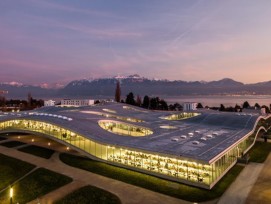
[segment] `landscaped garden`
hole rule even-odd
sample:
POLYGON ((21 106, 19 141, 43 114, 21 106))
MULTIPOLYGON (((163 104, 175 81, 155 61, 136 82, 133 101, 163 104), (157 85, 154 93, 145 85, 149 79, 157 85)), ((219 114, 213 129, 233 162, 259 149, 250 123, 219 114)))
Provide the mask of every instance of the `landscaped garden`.
MULTIPOLYGON (((37 199, 38 202, 38 197, 39 197, 48 193, 66 184, 71 183, 72 179, 68 177, 52 171, 43 168, 39 168, 12 186, 13 188, 14 195, 13 196, 13 203, 26 203, 33 200, 37 199)), ((9 201, 9 189, 6 189, 6 190, 0 193, 0 203, 8 203, 9 201)), ((18 172, 19 172, 17 168, 16 170, 18 172)))
POLYGON ((161 193, 178 198, 194 202, 202 202, 219 198, 240 173, 244 167, 243 166, 235 165, 218 183, 212 190, 208 190, 194 187, 170 181, 153 176, 114 166, 82 157, 66 154, 60 154, 60 159, 65 163, 72 166, 105 176, 111 178, 125 182, 134 185, 138 186, 161 193))
POLYGON ((34 155, 40 157, 44 158, 49 159, 55 151, 53 150, 42 147, 37 146, 33 145, 31 145, 29 146, 24 147, 17 149, 20 151, 34 155))
POLYGON ((26 162, 10 157, 0 154, 0 191, 5 188, 7 187, 15 181, 32 170, 35 166, 26 162))
POLYGON ((96 203, 103 204, 120 204, 121 202, 119 198, 115 195, 109 192, 99 188, 92 186, 85 186, 75 191, 61 199, 61 200, 54 202, 54 204, 73 204, 77 203, 84 204, 98 204, 96 203))
POLYGON ((248 160, 252 162, 263 163, 265 161, 271 151, 271 143, 265 142, 256 141, 256 142, 252 148, 249 152, 250 160, 248 160))

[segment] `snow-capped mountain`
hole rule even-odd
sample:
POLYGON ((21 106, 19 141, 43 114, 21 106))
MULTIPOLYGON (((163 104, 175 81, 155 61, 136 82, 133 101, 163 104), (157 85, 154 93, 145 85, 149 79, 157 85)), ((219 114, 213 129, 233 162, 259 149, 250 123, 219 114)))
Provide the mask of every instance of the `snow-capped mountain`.
POLYGON ((271 94, 271 82, 264 82, 253 84, 246 84, 227 78, 215 81, 205 82, 207 81, 185 81, 179 80, 171 81, 164 79, 150 79, 135 74, 126 76, 119 75, 103 78, 91 78, 72 81, 65 86, 55 84, 55 86, 51 86, 47 84, 32 86, 34 85, 26 85, 16 82, 0 83, 0 90, 8 91, 8 97, 14 97, 19 96, 25 98, 30 91, 33 96, 43 96, 48 97, 52 96, 61 97, 67 97, 110 96, 114 96, 117 81, 120 81, 122 96, 126 96, 129 92, 133 92, 136 95, 154 95, 158 96, 161 95, 173 96, 184 95, 205 95, 222 94, 226 95, 229 94, 271 94))

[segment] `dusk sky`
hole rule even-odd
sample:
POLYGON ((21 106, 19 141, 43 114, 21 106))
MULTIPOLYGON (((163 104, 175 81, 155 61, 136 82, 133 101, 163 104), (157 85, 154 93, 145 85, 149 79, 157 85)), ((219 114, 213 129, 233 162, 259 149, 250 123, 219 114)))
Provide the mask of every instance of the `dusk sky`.
POLYGON ((203 80, 208 81, 221 79, 227 77, 246 83, 250 83, 271 80, 271 0, 265 0, 163 0, 64 0, 26 0, 22 1, 8 0, 0 0, 0 82, 16 81, 30 84, 59 82, 64 83, 75 79, 105 77, 119 75, 139 74, 144 77, 188 81, 203 80))

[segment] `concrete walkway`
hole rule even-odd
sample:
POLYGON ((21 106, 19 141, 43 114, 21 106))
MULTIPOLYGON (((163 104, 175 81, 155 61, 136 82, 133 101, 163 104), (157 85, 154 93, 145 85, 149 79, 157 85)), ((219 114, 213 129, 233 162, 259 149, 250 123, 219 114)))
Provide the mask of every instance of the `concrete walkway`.
POLYGON ((161 194, 135 186, 119 181, 115 180, 105 177, 83 170, 72 167, 65 164, 61 162, 58 158, 58 153, 55 153, 49 160, 37 157, 23 152, 19 152, 18 150, 1 146, 0 147, 0 153, 31 163, 39 167, 43 167, 70 177, 73 178, 73 182, 56 190, 33 201, 30 203, 38 203, 38 201, 42 204, 49 204, 58 199, 68 194, 76 189, 89 184, 106 190, 118 196, 121 200, 123 204, 146 204, 144 203, 153 204, 163 203, 172 204, 185 204, 190 202, 185 201, 161 194))
POLYGON ((264 164, 265 164, 264 167, 260 173, 260 175, 257 180, 250 193, 248 197, 247 196, 246 204, 252 204, 256 203, 261 204, 270 204, 271 202, 271 154, 269 154, 264 164))
POLYGON ((218 204, 244 204, 246 200, 248 195, 257 179, 264 165, 264 164, 253 163, 249 163, 231 185, 222 196, 219 201, 218 204))

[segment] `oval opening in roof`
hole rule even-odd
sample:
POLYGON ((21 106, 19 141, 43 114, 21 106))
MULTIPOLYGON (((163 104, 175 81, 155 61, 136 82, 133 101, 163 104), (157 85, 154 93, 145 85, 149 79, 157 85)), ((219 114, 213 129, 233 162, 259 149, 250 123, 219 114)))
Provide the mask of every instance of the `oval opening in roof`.
POLYGON ((177 138, 171 138, 171 141, 178 142, 180 140, 177 138))
POLYGON ((186 112, 181 112, 183 113, 174 114, 167 116, 160 117, 161 119, 172 120, 182 120, 187 119, 201 115, 199 114, 201 113, 188 112, 190 113, 186 112))
POLYGON ((192 144, 197 145, 201 142, 198 141, 193 141, 192 144))
POLYGON ((138 137, 145 136, 153 134, 153 132, 151 129, 144 127, 121 122, 120 121, 108 120, 102 120, 98 121, 99 126, 105 130, 112 133, 125 136, 131 136, 138 137))

